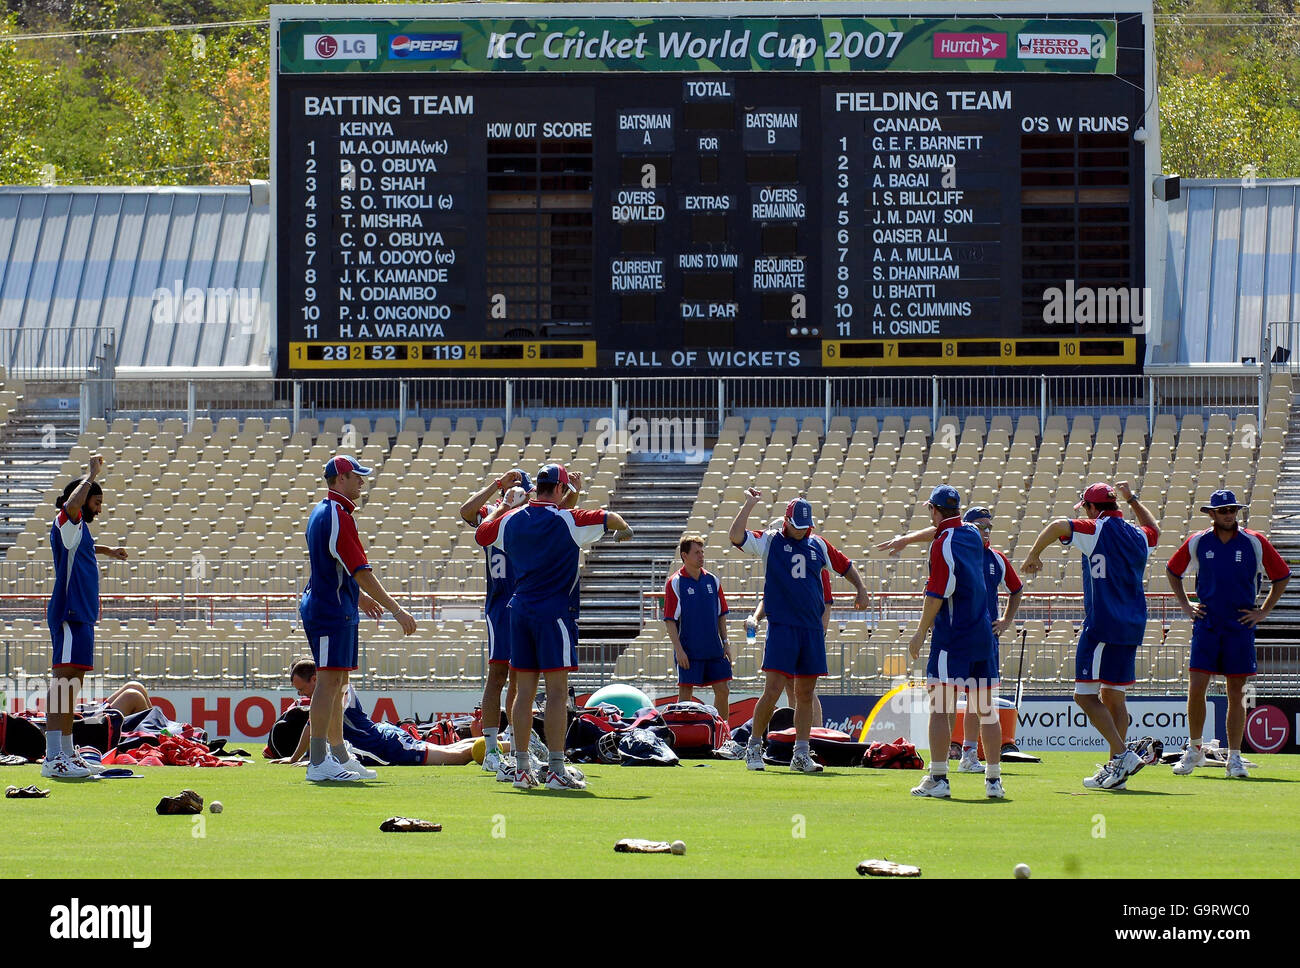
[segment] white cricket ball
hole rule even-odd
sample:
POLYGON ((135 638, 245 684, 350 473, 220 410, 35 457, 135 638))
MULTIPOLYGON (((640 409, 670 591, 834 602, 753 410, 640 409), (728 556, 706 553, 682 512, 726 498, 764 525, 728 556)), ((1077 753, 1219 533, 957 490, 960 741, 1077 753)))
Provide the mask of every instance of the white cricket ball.
POLYGON ((1015 879, 1029 879, 1031 875, 1031 871, 1029 866, 1023 863, 1015 865, 1014 872, 1015 879))
POLYGON ((213 801, 210 805, 210 812, 217 815, 223 811, 223 804, 219 801, 213 801))
POLYGON ((675 855, 684 855, 686 851, 686 846, 684 842, 680 840, 676 840, 670 844, 671 853, 675 855))

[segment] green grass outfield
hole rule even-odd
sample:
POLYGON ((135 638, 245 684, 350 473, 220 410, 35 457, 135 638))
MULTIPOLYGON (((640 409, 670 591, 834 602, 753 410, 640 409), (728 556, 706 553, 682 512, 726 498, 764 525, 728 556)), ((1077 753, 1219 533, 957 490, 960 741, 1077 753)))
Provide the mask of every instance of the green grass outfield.
POLYGON ((54 789, 48 800, 0 800, 5 877, 437 877, 620 876, 853 878, 858 861, 875 857, 917 864, 926 878, 1009 877, 1016 862, 1028 863, 1035 878, 1208 878, 1295 877, 1300 868, 1300 756, 1256 756, 1262 765, 1248 781, 1227 781, 1222 770, 1201 769, 1192 777, 1174 777, 1168 766, 1148 767, 1120 794, 1083 790, 1080 781, 1095 765, 1092 754, 1047 754, 1044 764, 1012 764, 1004 770, 1007 801, 985 801, 981 776, 953 775, 951 802, 909 797, 921 772, 838 769, 811 777, 776 768, 751 774, 739 762, 689 761, 679 768, 588 767, 589 790, 579 794, 516 791, 471 765, 463 768, 386 768, 369 784, 323 787, 305 782, 303 770, 260 763, 223 769, 142 768, 142 779, 65 782, 41 781, 38 766, 0 769, 2 785, 37 783, 54 789), (157 816, 157 799, 188 787, 226 806, 222 815, 157 816), (615 854, 612 845, 623 836, 686 841, 686 856, 615 854), (397 814, 442 822, 441 834, 385 834, 378 831, 380 821, 397 814))

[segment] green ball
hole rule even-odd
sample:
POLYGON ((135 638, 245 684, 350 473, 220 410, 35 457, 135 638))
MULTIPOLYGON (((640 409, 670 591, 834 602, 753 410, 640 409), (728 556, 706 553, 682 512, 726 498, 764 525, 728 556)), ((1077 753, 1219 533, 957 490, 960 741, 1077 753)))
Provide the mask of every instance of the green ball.
POLYGON ((592 708, 601 703, 605 703, 617 706, 624 717, 633 718, 640 709, 654 706, 653 700, 629 684, 614 683, 600 689, 589 698, 586 708, 592 708))

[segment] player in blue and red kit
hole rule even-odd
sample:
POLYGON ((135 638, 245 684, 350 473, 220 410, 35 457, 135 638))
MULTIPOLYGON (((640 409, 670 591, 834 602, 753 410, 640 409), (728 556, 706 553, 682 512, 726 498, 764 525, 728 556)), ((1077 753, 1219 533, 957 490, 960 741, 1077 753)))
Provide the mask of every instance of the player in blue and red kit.
POLYGON ((364 480, 372 471, 350 456, 338 455, 326 463, 323 475, 329 488, 326 496, 311 510, 305 534, 312 573, 299 603, 304 632, 318 667, 318 683, 310 717, 311 733, 307 780, 344 783, 377 776, 350 756, 344 744, 341 698, 348 685, 350 671, 358 668, 360 611, 378 620, 385 609, 393 615, 407 636, 416 630, 415 619, 388 595, 373 572, 361 543, 353 516, 362 492, 364 480))
MULTIPOLYGON (((486 588, 484 614, 488 638, 488 663, 486 680, 481 705, 485 753, 482 767, 484 771, 498 773, 499 778, 512 777, 512 771, 503 770, 499 738, 501 714, 501 689, 506 686, 505 711, 509 718, 517 690, 517 676, 510 667, 510 625, 507 607, 514 592, 516 578, 507 556, 499 549, 488 547, 484 549, 486 563, 486 588)), ((526 471, 517 468, 490 482, 465 502, 459 512, 463 521, 476 528, 504 503, 507 508, 523 505, 535 488, 526 471), (493 492, 500 495, 498 502, 487 504, 493 492)), ((581 475, 576 472, 569 477, 575 489, 567 494, 561 506, 571 507, 576 503, 581 487, 581 475)), ((523 740, 527 745, 528 733, 523 740)))
POLYGON ((103 456, 95 455, 88 462, 87 474, 80 480, 69 482, 55 503, 58 510, 49 534, 56 582, 47 607, 47 620, 52 642, 52 675, 47 695, 46 750, 41 776, 56 779, 80 779, 98 774, 103 768, 80 758, 73 743, 73 723, 76 700, 85 673, 94 669, 94 628, 100 614, 98 553, 122 561, 128 557, 125 549, 95 545, 88 525, 102 510, 102 488, 96 481, 104 466, 103 456))
POLYGON ((668 578, 665 589, 664 611, 665 623, 678 667, 679 701, 693 701, 694 686, 711 686, 714 694, 714 705, 723 721, 729 716, 729 684, 732 677, 731 658, 726 625, 728 608, 725 595, 717 578, 704 569, 704 537, 698 534, 688 534, 681 541, 678 548, 684 565, 668 578))
MULTIPOLYGON (((568 672, 577 668, 580 549, 612 531, 618 540, 630 539, 634 533, 619 514, 603 510, 577 510, 560 506, 574 488, 563 465, 547 464, 537 473, 534 500, 514 509, 502 503, 476 528, 476 543, 505 552, 517 581, 508 605, 510 620, 510 665, 519 679, 510 721, 521 731, 530 720, 539 678, 545 676, 547 697, 545 723, 549 762, 544 784, 548 789, 582 790, 586 783, 566 768, 563 754, 566 729, 568 672)), ((514 787, 527 790, 540 784, 530 768, 528 743, 516 736, 514 787)))
POLYGON ((742 552, 761 559, 764 565, 763 606, 769 623, 762 666, 766 676, 764 690, 754 709, 751 735, 744 755, 748 770, 763 770, 762 745, 772 713, 783 690, 792 680, 795 688, 795 722, 796 738, 791 770, 812 774, 823 769, 812 759, 809 747, 817 678, 827 673, 822 572, 827 567, 849 580, 857 590, 855 607, 861 609, 867 606, 867 591, 853 563, 820 535, 812 533, 814 523, 811 506, 803 497, 788 503, 781 530, 748 531, 744 525, 763 493, 751 486, 730 528, 729 539, 742 552))
POLYGON ((928 775, 911 792, 915 796, 949 797, 947 758, 958 691, 965 688, 969 703, 979 718, 988 762, 985 777, 985 797, 999 799, 1005 796, 1000 777, 1000 727, 993 712, 993 691, 998 681, 993 630, 987 603, 988 596, 984 574, 984 540, 977 528, 960 520, 960 495, 954 487, 942 484, 934 488, 927 502, 935 535, 928 552, 928 577, 921 620, 908 645, 912 660, 918 659, 927 635, 933 629, 926 671, 930 703, 929 736, 931 763, 928 775))
POLYGON ((1189 744, 1173 773, 1186 776, 1206 761, 1200 746, 1205 716, 1205 697, 1210 679, 1217 674, 1224 675, 1228 697, 1226 730, 1230 752, 1226 770, 1229 779, 1249 776, 1240 756, 1245 723, 1244 685, 1256 673, 1255 628, 1279 601, 1291 575, 1290 568, 1263 534, 1238 526, 1237 516, 1242 506, 1230 490, 1218 490, 1211 497, 1209 505, 1199 508, 1211 516, 1213 526, 1190 536, 1168 561, 1166 577, 1184 612, 1194 620, 1190 654, 1188 710, 1189 744), (1182 580, 1189 571, 1196 575, 1197 605, 1190 604, 1182 580), (1272 583, 1267 600, 1257 609, 1256 603, 1264 576, 1272 583))
POLYGON ((1086 518, 1054 520, 1041 531, 1020 571, 1030 575, 1042 570, 1041 553, 1054 541, 1081 551, 1085 615, 1076 653, 1075 700, 1108 743, 1112 758, 1092 776, 1084 780, 1085 788, 1124 789, 1128 777, 1142 767, 1142 759, 1126 746, 1125 731, 1129 722, 1124 691, 1136 681, 1135 656, 1143 638, 1147 615, 1143 577, 1150 550, 1158 543, 1159 531, 1154 518, 1133 493, 1127 482, 1121 481, 1113 487, 1101 481, 1087 488, 1075 508, 1084 510, 1086 518), (1117 493, 1132 507, 1139 525, 1127 523, 1118 507, 1117 493))

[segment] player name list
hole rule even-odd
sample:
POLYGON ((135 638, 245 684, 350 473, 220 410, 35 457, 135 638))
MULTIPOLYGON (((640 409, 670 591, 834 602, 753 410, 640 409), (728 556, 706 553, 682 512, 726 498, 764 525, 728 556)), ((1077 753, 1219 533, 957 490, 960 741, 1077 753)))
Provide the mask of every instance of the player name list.
POLYGON ((391 346, 375 348, 377 363, 415 351, 435 359, 441 348, 398 344, 473 338, 465 324, 470 287, 482 288, 481 273, 464 254, 471 231, 481 231, 485 212, 481 177, 469 179, 470 169, 482 170, 483 134, 473 94, 351 96, 299 94, 288 176, 300 182, 301 190, 291 195, 296 207, 288 216, 291 238, 293 331, 310 341, 393 341, 391 346))
POLYGON ((1018 143, 1019 123, 1011 89, 930 87, 926 89, 826 89, 822 107, 826 189, 824 204, 825 300, 838 335, 857 338, 958 337, 997 333, 1003 285, 1005 234, 1018 209, 1018 199, 1009 198, 1005 178, 1018 159, 998 156, 1018 143))

